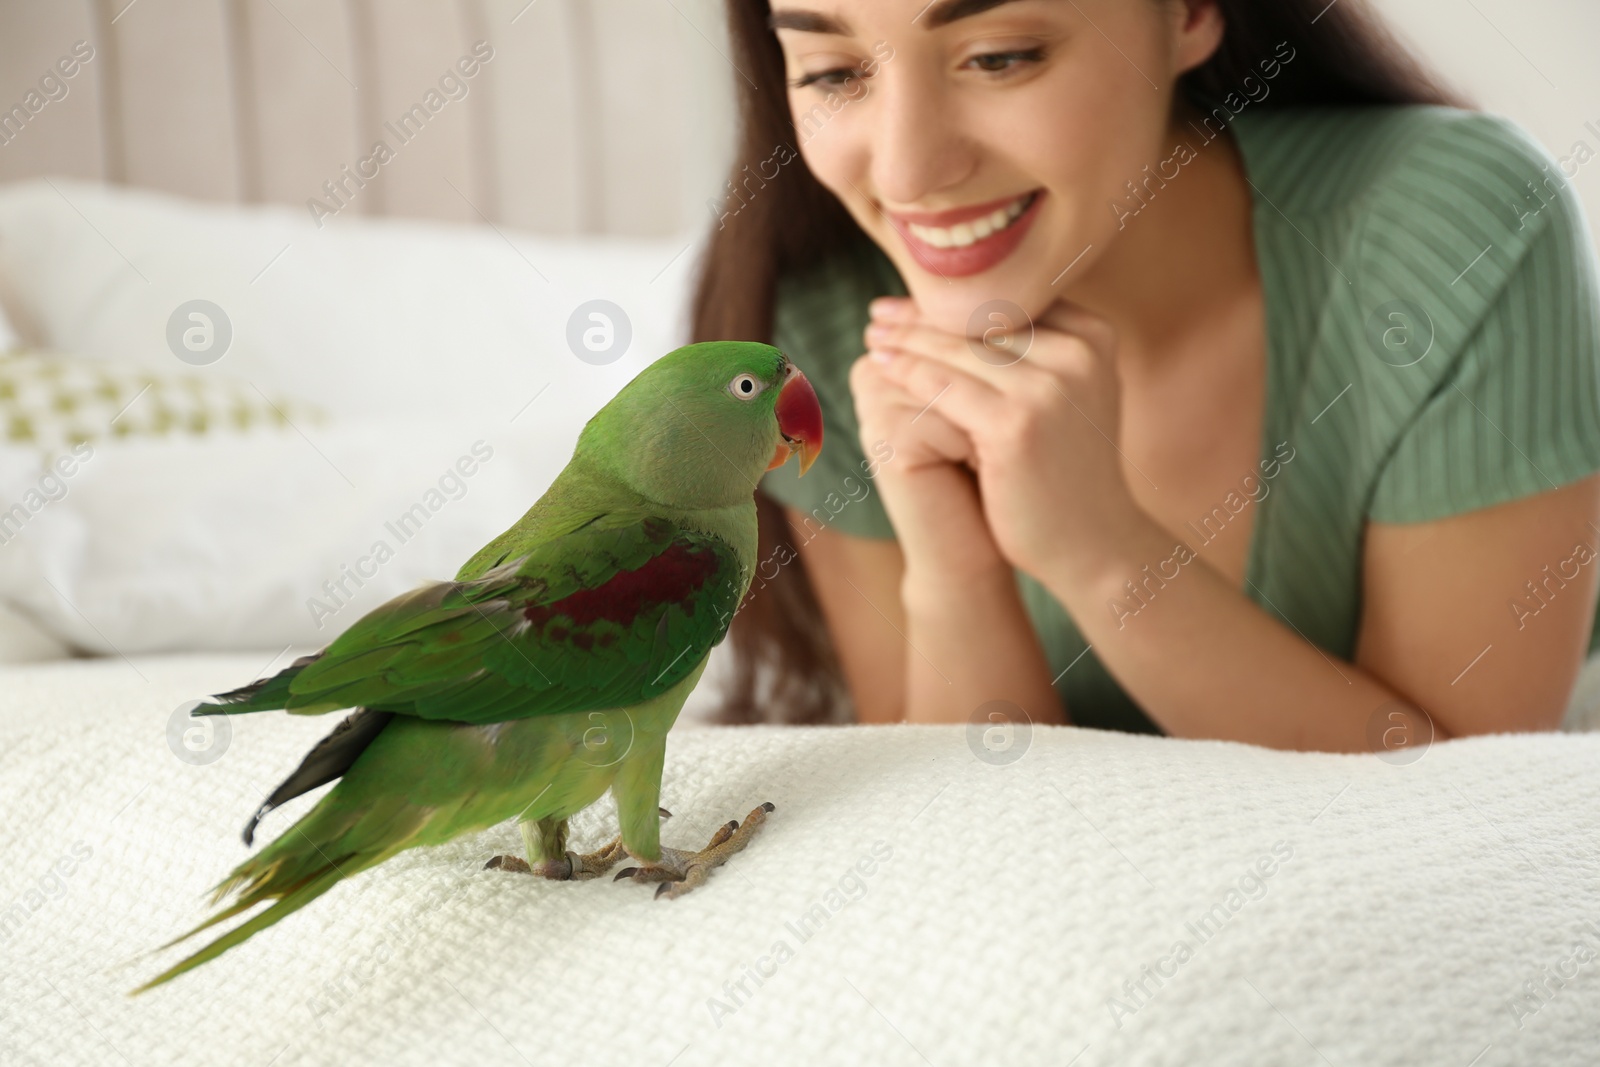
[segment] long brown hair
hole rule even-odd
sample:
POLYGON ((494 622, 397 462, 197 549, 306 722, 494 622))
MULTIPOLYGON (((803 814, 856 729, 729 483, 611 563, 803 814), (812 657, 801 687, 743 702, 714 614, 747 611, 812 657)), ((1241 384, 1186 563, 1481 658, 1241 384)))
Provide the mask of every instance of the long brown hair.
MULTIPOLYGON (((781 49, 768 23, 768 0, 726 0, 741 129, 729 186, 735 196, 758 187, 761 195, 742 199, 737 218, 714 231, 701 261, 692 306, 692 340, 772 340, 775 290, 779 277, 868 239, 838 200, 799 162, 768 182, 759 171, 779 146, 798 156, 781 49)), ((1182 76, 1177 90, 1189 97, 1220 100, 1254 74, 1257 62, 1286 40, 1294 50, 1294 62, 1283 66, 1271 94, 1257 106, 1464 104, 1400 45, 1361 0, 1216 0, 1227 26, 1220 46, 1206 63, 1182 76)), ((736 614, 729 634, 736 662, 720 714, 724 722, 837 722, 848 693, 811 585, 781 506, 757 490, 761 559, 793 557, 736 614)))

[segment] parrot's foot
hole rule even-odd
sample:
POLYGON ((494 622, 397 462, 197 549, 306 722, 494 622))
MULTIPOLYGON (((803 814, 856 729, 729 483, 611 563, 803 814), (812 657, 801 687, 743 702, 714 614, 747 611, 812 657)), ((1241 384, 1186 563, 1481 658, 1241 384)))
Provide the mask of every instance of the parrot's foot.
POLYGON ((662 882, 654 895, 658 898, 676 898, 705 883, 711 870, 723 864, 734 854, 744 849, 775 808, 771 802, 766 802, 749 813, 742 825, 737 821, 731 821, 718 829, 704 850, 693 852, 663 847, 660 863, 639 867, 630 867, 618 872, 614 880, 629 878, 638 882, 662 882))
MULTIPOLYGON (((485 869, 497 869, 531 874, 554 880, 587 880, 607 872, 626 855, 620 835, 599 850, 584 855, 567 850, 560 859, 544 860, 532 863, 520 857, 509 855, 496 855, 485 864, 485 869)), ((672 813, 661 807, 658 811, 661 818, 670 818, 672 813)))
POLYGON ((586 880, 607 872, 625 856, 620 836, 599 850, 585 855, 567 851, 561 859, 546 860, 531 864, 523 858, 509 855, 497 855, 486 863, 486 869, 497 869, 531 874, 554 880, 586 880))

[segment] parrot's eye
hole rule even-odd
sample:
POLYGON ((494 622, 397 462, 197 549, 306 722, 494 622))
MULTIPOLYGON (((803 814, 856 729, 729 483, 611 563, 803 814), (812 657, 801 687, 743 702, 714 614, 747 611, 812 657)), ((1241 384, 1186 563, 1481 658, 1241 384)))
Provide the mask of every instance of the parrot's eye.
POLYGON ((728 386, 729 393, 742 400, 748 400, 760 394, 765 389, 765 383, 750 373, 741 373, 731 380, 728 386))

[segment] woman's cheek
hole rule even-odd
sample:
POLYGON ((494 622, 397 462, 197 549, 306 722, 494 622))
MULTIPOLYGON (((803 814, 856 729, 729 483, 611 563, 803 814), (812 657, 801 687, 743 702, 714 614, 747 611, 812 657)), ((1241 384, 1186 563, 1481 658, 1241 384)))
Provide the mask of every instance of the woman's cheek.
MULTIPOLYGON (((1012 143, 1027 146, 1027 163, 1061 203, 1075 233, 1068 240, 1073 255, 1087 243, 1107 240, 1116 227, 1112 204, 1129 196, 1128 183, 1142 180, 1144 165, 1153 165, 1170 154, 1169 136, 1170 92, 1158 92, 1123 54, 1091 43, 1060 59, 1056 73, 1040 80, 1037 91, 1030 91, 1018 117, 1032 133, 1026 138, 1012 138, 1012 143)), ((1127 41, 1149 43, 1148 24, 1131 18, 1125 29, 1127 41)), ((1130 45, 1142 68, 1157 69, 1143 51, 1130 45)))
POLYGON ((848 206, 859 197, 851 186, 863 187, 871 159, 855 143, 861 139, 862 126, 859 103, 846 97, 835 101, 833 107, 814 98, 790 96, 790 108, 801 160, 819 182, 848 206))

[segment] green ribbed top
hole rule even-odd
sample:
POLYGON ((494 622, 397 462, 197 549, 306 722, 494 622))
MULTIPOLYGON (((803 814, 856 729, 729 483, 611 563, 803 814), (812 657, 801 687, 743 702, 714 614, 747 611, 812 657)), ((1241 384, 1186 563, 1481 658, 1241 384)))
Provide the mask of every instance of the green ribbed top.
MULTIPOLYGON (((1521 129, 1504 118, 1447 108, 1411 107, 1246 110, 1231 125, 1254 189, 1253 232, 1267 312, 1267 387, 1260 454, 1266 495, 1239 504, 1257 508, 1246 569, 1248 595, 1333 656, 1352 656, 1359 622, 1363 522, 1425 522, 1559 487, 1600 470, 1600 287, 1583 211, 1555 161, 1521 129)), ((826 447, 803 482, 791 463, 764 476, 767 493, 851 536, 894 537, 859 442, 847 374, 860 353, 870 298, 907 293, 899 274, 877 246, 869 243, 779 284, 773 342, 802 365, 818 393, 825 417, 826 447)), ((1157 729, 1105 669, 1058 601, 1020 571, 1017 579, 1029 613, 1073 723, 1149 732, 1157 729)))

